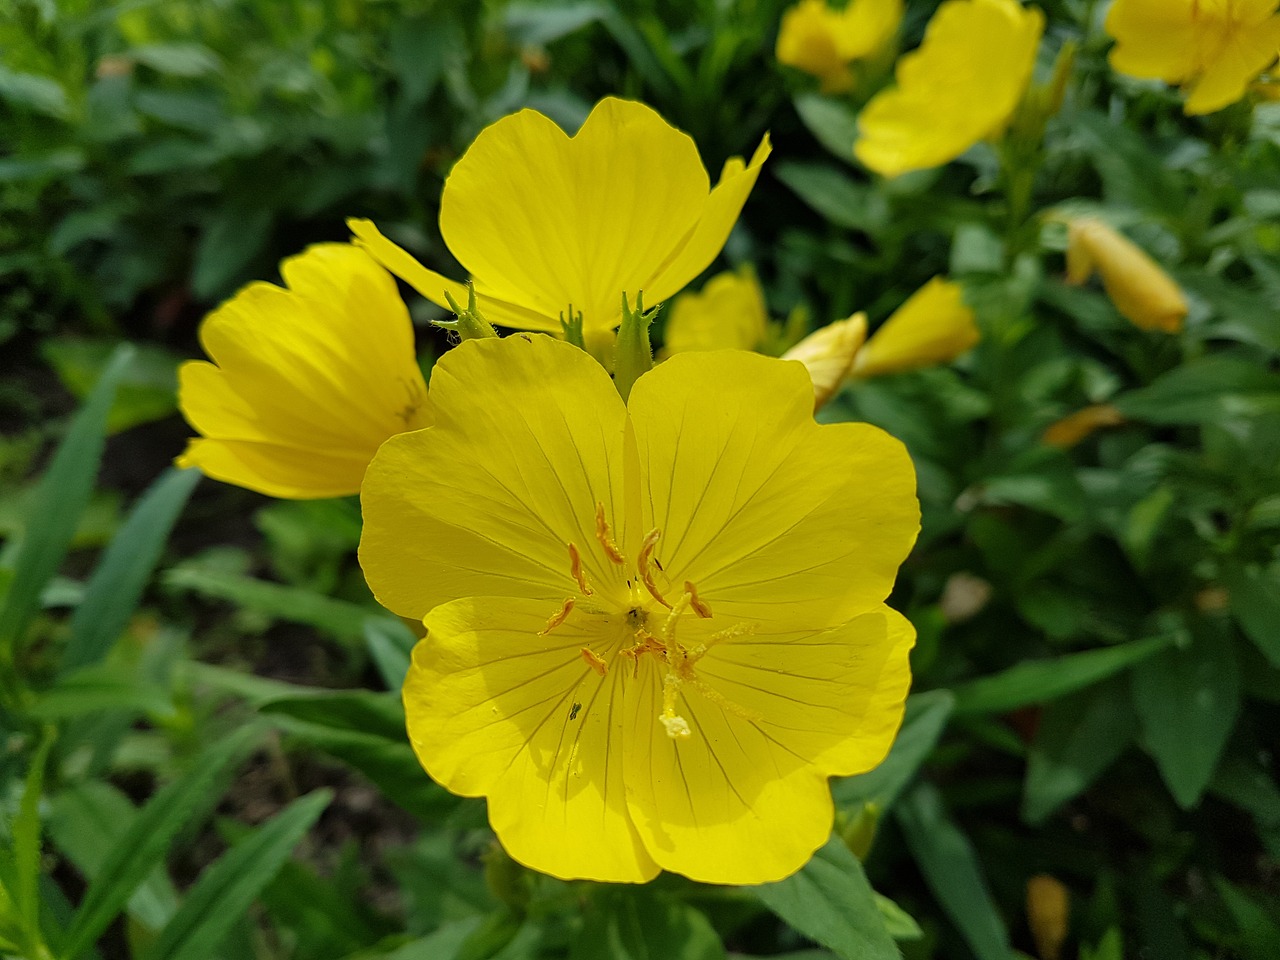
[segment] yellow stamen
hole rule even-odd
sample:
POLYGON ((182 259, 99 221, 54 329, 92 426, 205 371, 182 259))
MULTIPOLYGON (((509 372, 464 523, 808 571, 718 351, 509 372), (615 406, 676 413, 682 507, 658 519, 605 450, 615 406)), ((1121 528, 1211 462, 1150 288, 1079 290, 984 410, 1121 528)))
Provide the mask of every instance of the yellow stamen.
POLYGON ((606 662, 592 651, 585 647, 580 650, 582 659, 589 667, 601 677, 606 676, 608 667, 606 662))
POLYGON ((605 510, 603 502, 598 502, 595 515, 596 529, 596 536, 609 559, 618 564, 624 564, 626 559, 612 539, 609 526, 605 518, 605 510))
POLYGON ((652 558, 656 562, 652 555, 657 542, 661 535, 659 530, 655 528, 648 533, 643 540, 637 562, 637 571, 644 585, 653 598, 670 609, 671 605, 662 595, 657 585, 652 571, 649 566, 649 562, 652 558))
POLYGON ((544 629, 538 632, 538 636, 545 636, 558 626, 564 623, 573 607, 575 602, 573 598, 567 598, 564 601, 561 609, 551 617, 548 620, 544 629))
POLYGON ((581 556, 575 544, 569 541, 568 546, 571 565, 571 574, 577 583, 583 595, 590 596, 593 592, 587 581, 585 573, 583 569, 581 556))
POLYGON ((699 598, 696 587, 691 581, 685 581, 684 588, 690 599, 689 604, 691 609, 701 618, 708 619, 712 617, 711 607, 699 598))

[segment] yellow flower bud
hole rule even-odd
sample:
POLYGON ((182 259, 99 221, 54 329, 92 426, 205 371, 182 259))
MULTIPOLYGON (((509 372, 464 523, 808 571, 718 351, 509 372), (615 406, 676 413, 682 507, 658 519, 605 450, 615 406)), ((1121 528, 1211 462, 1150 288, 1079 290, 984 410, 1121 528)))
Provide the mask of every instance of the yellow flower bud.
POLYGON ((1118 409, 1110 405, 1093 405, 1084 408, 1061 419, 1048 427, 1044 432, 1041 439, 1047 445, 1067 449, 1073 447, 1099 429, 1124 423, 1125 419, 1118 409))
POLYGON ((796 360, 804 364, 810 375, 815 391, 815 412, 831 399, 851 373, 855 357, 865 341, 867 326, 865 313, 858 313, 844 320, 832 323, 814 332, 792 347, 783 355, 783 359, 796 360))
POLYGON ((1042 874, 1031 877, 1027 883, 1027 910, 1028 924, 1041 960, 1061 960, 1062 946, 1067 936, 1070 907, 1069 891, 1063 884, 1051 876, 1042 874))
POLYGON ((1070 284, 1083 284, 1096 271, 1100 274, 1104 288, 1120 314, 1142 329, 1175 333, 1179 331, 1189 308, 1181 289, 1155 261, 1133 242, 1103 222, 1094 218, 1080 218, 1068 223, 1067 279, 1070 284))
POLYGON ((855 357, 853 375, 864 378, 917 369, 949 362, 973 347, 980 338, 973 311, 963 303, 963 290, 958 284, 935 277, 911 297, 879 328, 855 357))

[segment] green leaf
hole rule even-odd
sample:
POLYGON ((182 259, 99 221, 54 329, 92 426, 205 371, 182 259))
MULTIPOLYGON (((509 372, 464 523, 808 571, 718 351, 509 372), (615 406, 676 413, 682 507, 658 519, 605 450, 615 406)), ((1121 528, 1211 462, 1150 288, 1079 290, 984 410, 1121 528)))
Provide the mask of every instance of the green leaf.
POLYGON ((570 944, 569 960, 724 960, 724 948, 717 934, 705 916, 688 904, 658 896, 643 888, 600 888, 587 908, 583 926, 570 944))
POLYGON ((60 669, 64 673, 102 661, 125 628, 157 563, 169 533, 201 476, 199 470, 170 468, 157 479, 139 500, 101 557, 88 583, 84 597, 71 619, 69 643, 64 652, 60 669))
POLYGON ((389 690, 400 691, 411 662, 412 650, 418 640, 402 622, 386 619, 371 619, 366 623, 364 634, 370 656, 389 690))
MULTIPOLYGON (((152 422, 173 414, 177 408, 176 394, 179 357, 169 350, 154 344, 137 344, 133 357, 120 376, 107 422, 107 432, 113 434, 140 424, 152 422)), ((41 347, 41 355, 54 369, 59 379, 78 398, 85 397, 110 358, 117 343, 109 341, 58 338, 47 340, 41 347)), ((101 226, 105 232, 116 233, 119 227, 112 221, 101 226)))
POLYGON ((365 690, 343 691, 310 690, 304 694, 292 695, 264 703, 259 707, 263 713, 284 715, 314 725, 378 736, 398 742, 406 740, 405 715, 399 692, 379 693, 365 690))
POLYGON ((805 93, 794 97, 794 106, 801 120, 823 147, 836 157, 850 164, 854 163, 853 146, 858 136, 857 115, 843 101, 813 93, 805 93))
POLYGON ((1235 926, 1238 937, 1236 947, 1242 960, 1274 960, 1280 956, 1280 923, 1276 922, 1280 914, 1280 905, 1274 903, 1262 904, 1223 878, 1216 876, 1214 884, 1235 926))
POLYGON ((197 245, 191 282, 193 291, 200 300, 215 300, 226 294, 243 279, 246 269, 267 243, 273 226, 273 209, 265 204, 247 206, 231 204, 217 212, 204 227, 197 245))
POLYGON ((1176 802, 1184 809, 1194 806, 1209 783, 1233 727, 1241 703, 1241 679, 1229 638, 1218 631, 1202 631, 1188 649, 1171 649, 1139 666, 1132 674, 1134 701, 1141 722, 1143 739, 1176 802))
POLYGON ((148 682, 129 666, 97 664, 77 670, 62 676, 55 685, 40 693, 28 709, 29 716, 41 720, 63 720, 105 710, 118 710, 164 717, 173 715, 174 709, 169 691, 159 686, 148 682))
POLYGON ((744 889, 756 895, 766 907, 805 936, 832 950, 844 960, 897 960, 899 955, 860 863, 842 842, 833 838, 817 852, 801 871, 782 881, 744 889))
POLYGON ((551 3, 534 3, 520 2, 508 4, 502 15, 504 28, 517 43, 528 45, 546 45, 601 20, 605 16, 607 8, 602 4, 594 2, 576 2, 551 3))
POLYGON ((135 61, 160 73, 181 77, 196 77, 216 73, 221 69, 221 61, 213 51, 199 44, 188 43, 142 45, 131 49, 128 55, 135 61))
POLYGON ((979 960, 1013 960, 1008 932, 989 891, 983 871, 970 841, 948 817, 936 788, 922 781, 901 799, 893 811, 906 842, 930 889, 979 960))
POLYGON ((64 88, 53 78, 34 74, 14 72, 0 64, 0 99, 14 106, 56 118, 66 117, 69 112, 69 102, 64 88))
POLYGON ((1232 610, 1245 635, 1252 641, 1274 667, 1280 668, 1280 566, 1274 565, 1267 568, 1254 570, 1238 569, 1227 576, 1227 585, 1230 592, 1232 610))
POLYGON ((916 941, 923 938, 924 934, 916 920, 894 901, 878 893, 874 893, 875 901, 885 923, 886 929, 894 940, 900 942, 916 941))
POLYGON ((22 934, 30 954, 40 956, 44 951, 40 920, 40 900, 37 893, 41 874, 40 854, 41 850, 41 821, 39 807, 42 797, 48 756, 55 740, 54 730, 47 727, 31 759, 17 816, 12 826, 14 869, 16 873, 16 882, 13 894, 22 934))
POLYGON ((210 805, 209 793, 223 771, 243 754, 260 732, 256 727, 242 727, 230 736, 215 742, 196 758, 188 774, 157 792, 110 849, 97 876, 93 878, 68 931, 66 945, 61 954, 62 960, 71 960, 85 951, 94 943, 138 887, 166 857, 170 843, 179 830, 192 824, 195 812, 210 805))
POLYGON ((300 841, 332 800, 331 790, 318 790, 299 799, 236 843, 221 857, 205 869, 187 894, 183 902, 145 955, 146 960, 204 960, 214 954, 234 924, 249 908, 263 888, 269 883, 300 841))
POLYGON ((124 346, 118 349, 71 425, 38 486, 28 509, 29 522, 24 531, 13 566, 14 574, 0 612, 0 651, 8 650, 10 658, 38 605, 41 591, 57 571, 69 548, 81 513, 88 502, 94 486, 103 449, 105 421, 118 380, 132 357, 132 348, 124 346))
POLYGON ((1248 417, 1280 411, 1280 374, 1269 371, 1265 365, 1253 361, 1224 356, 1211 356, 1178 366, 1156 380, 1148 387, 1117 396, 1111 401, 1125 417, 1157 424, 1191 424, 1214 423, 1233 418, 1248 417))
POLYGON ((1029 757, 1023 796, 1022 815, 1027 822, 1037 825, 1065 803, 1082 792, 1129 748, 1137 736, 1138 722, 1125 684, 1117 680, 1065 698, 1049 706, 1044 712, 1029 757))
POLYGON ((908 696, 902 727, 886 759, 876 768, 868 773, 833 781, 832 792, 836 803, 843 807, 864 803, 874 803, 883 810, 888 809, 914 777, 937 743, 953 711, 954 697, 949 691, 937 690, 908 696))
POLYGON ((1160 636, 1112 647, 1072 654, 1050 660, 1026 661, 997 674, 977 679, 954 689, 956 714, 1000 713, 1035 704, 1044 703, 1102 681, 1135 664, 1141 663, 1169 646, 1173 636, 1160 636))
POLYGON ((774 175, 799 196, 803 202, 835 225, 865 232, 876 232, 887 224, 889 215, 888 204, 883 195, 872 187, 855 181, 845 173, 827 164, 784 162, 774 168, 774 175))

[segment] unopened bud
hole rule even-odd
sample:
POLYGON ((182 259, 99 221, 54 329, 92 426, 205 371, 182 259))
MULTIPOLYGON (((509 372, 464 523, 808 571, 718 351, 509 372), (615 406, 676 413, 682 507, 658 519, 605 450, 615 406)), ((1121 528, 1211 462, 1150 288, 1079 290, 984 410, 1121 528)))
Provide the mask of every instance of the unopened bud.
POLYGON ((855 358, 853 375, 865 378, 923 368, 949 362, 976 345, 980 336, 973 311, 964 303, 962 286, 936 276, 906 301, 871 337, 855 358))
POLYGON ((1149 255, 1126 237, 1096 218, 1079 218, 1068 223, 1067 279, 1070 284, 1083 284, 1096 271, 1100 274, 1104 288, 1120 314, 1142 329, 1178 333, 1189 309, 1182 290, 1149 255))
POLYGON ((1028 925, 1041 960, 1060 960, 1063 946, 1067 936, 1070 907, 1069 892, 1063 884, 1052 876, 1042 874, 1031 877, 1027 883, 1027 911, 1028 925))
POLYGON ((1057 421, 1048 427, 1042 435, 1042 442, 1047 445, 1065 449, 1073 447, 1099 429, 1119 425, 1125 423, 1125 418, 1117 408, 1111 405, 1092 405, 1075 412, 1057 421))
POLYGON ((874 844, 881 812, 879 806, 874 803, 865 803, 854 815, 843 817, 838 826, 839 835, 853 854, 860 860, 865 860, 874 844))
POLYGON ((852 372, 855 356, 865 341, 867 325, 865 313, 858 313, 845 320, 834 322, 814 332, 788 350, 782 358, 801 362, 806 368, 813 384, 815 399, 815 412, 832 398, 852 372))

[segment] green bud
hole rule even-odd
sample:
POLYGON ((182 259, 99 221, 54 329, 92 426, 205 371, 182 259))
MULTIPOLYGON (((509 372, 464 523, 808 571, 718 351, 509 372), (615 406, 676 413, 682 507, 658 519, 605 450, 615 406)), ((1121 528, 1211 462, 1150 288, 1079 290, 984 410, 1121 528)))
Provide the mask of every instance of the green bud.
POLYGON ((566 341, 582 349, 586 349, 583 330, 584 326, 583 314, 579 310, 575 315, 572 304, 569 304, 569 319, 566 321, 564 312, 560 313, 560 323, 566 341))
POLYGON ((462 340, 497 337, 497 332, 478 309, 473 283, 467 282, 468 305, 465 309, 461 308, 449 292, 445 290, 445 297, 456 318, 452 321, 434 321, 434 325, 458 333, 462 340))
POLYGON ((837 821, 837 831, 851 852, 860 860, 865 860, 874 843, 881 812, 878 804, 866 803, 854 814, 850 815, 842 812, 837 821))
POLYGON ((646 312, 643 305, 642 292, 637 292, 634 311, 630 306, 626 294, 622 294, 623 318, 618 334, 614 363, 615 384, 624 401, 628 399, 634 383, 653 366, 653 356, 649 333, 649 329, 661 309, 661 305, 646 312))
POLYGON ((495 840, 484 852, 481 857, 486 884, 492 894, 518 916, 524 916, 532 896, 532 877, 527 869, 512 859, 495 840))

